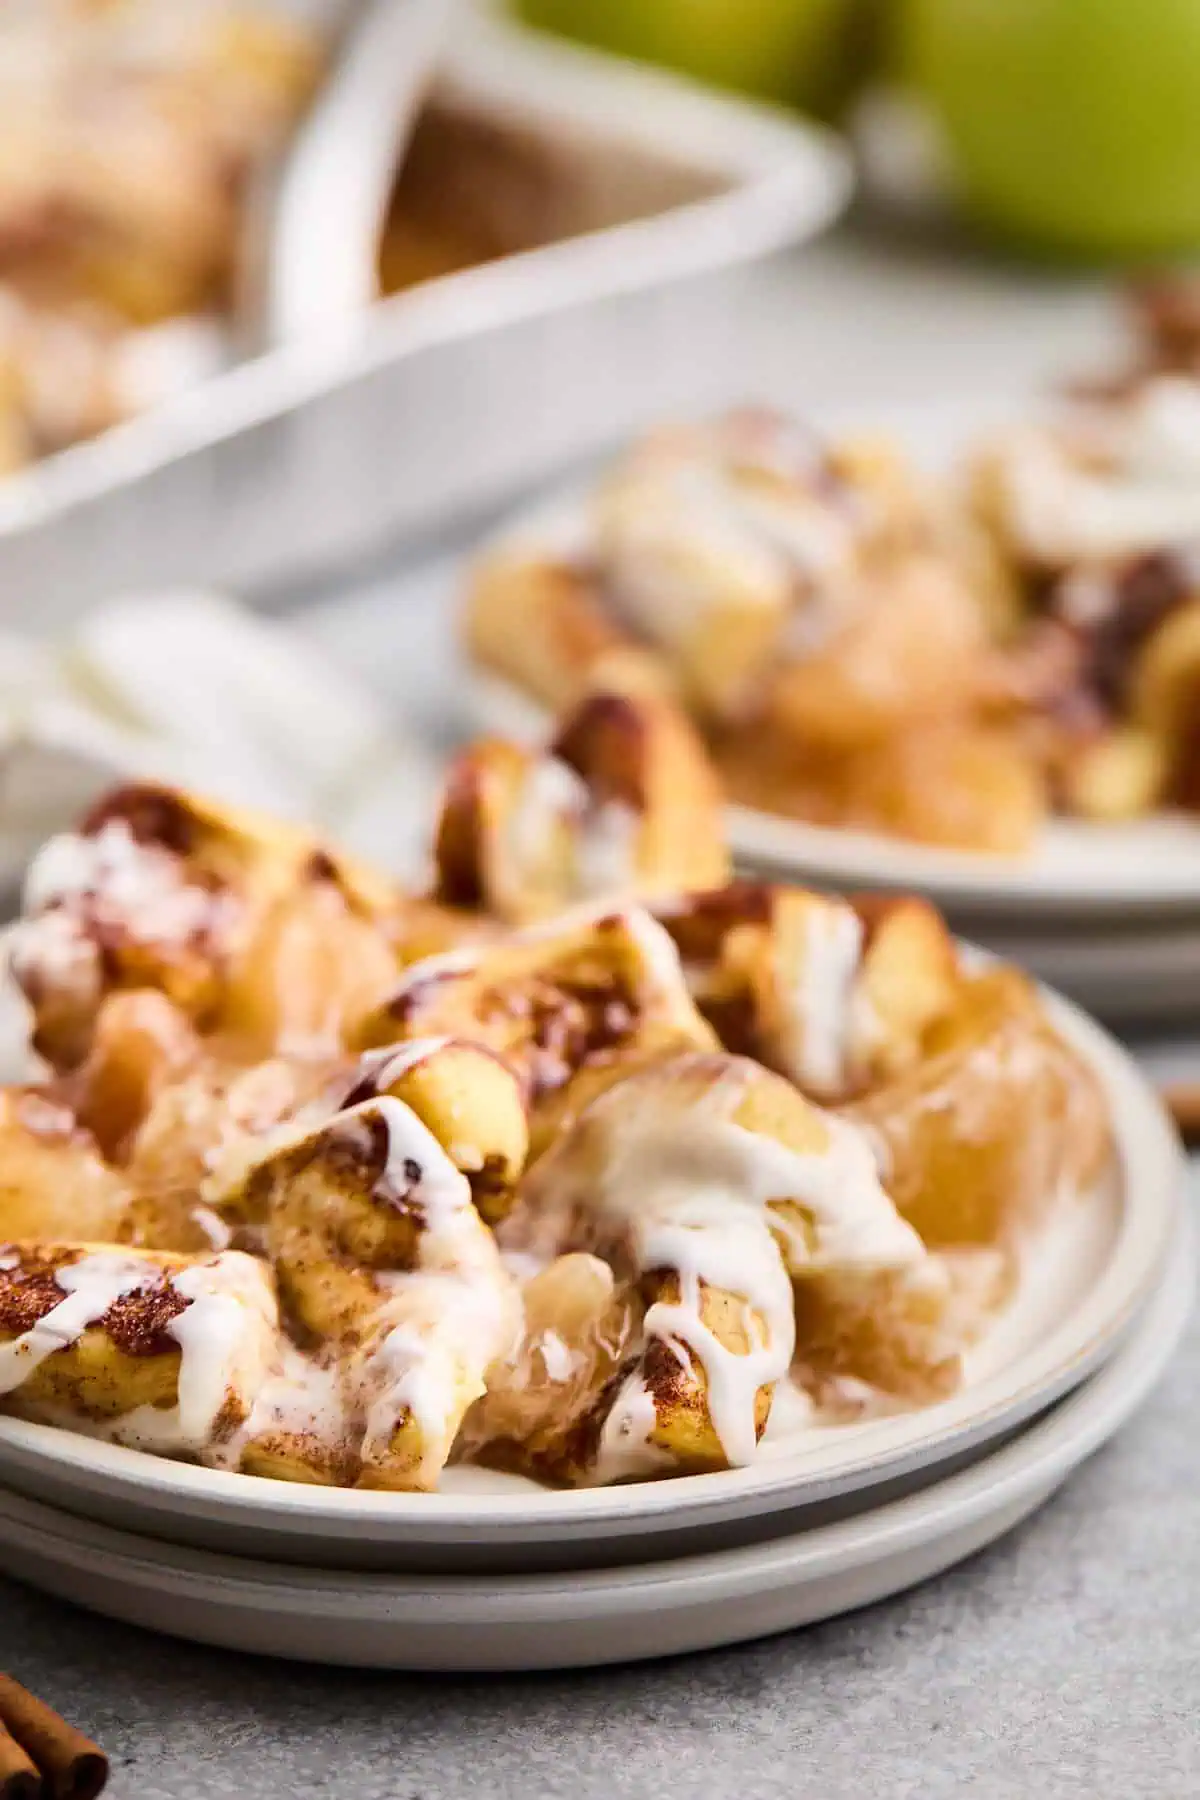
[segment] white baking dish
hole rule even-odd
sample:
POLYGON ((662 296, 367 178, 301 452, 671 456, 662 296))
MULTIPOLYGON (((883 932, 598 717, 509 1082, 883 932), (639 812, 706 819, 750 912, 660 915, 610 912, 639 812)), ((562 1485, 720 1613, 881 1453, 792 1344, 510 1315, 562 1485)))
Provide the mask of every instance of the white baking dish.
MULTIPOLYGON (((608 187, 609 222, 584 234, 433 281, 367 308, 377 246, 307 132, 297 149, 289 205, 281 207, 267 285, 266 315, 276 348, 175 401, 0 485, 0 619, 41 630, 69 621, 96 599, 127 587, 210 582, 253 593, 313 575, 492 501, 664 410, 707 402, 720 392, 712 355, 713 317, 738 330, 735 272, 765 253, 818 232, 844 204, 851 181, 846 156, 825 134, 796 120, 564 46, 474 13, 456 23, 435 99, 502 133, 518 130, 566 158, 590 207, 608 187)), ((379 127, 368 102, 347 108, 340 80, 364 81, 373 66, 391 83, 385 56, 348 58, 308 129, 318 135, 329 106, 379 127)), ((366 9, 358 32, 385 32, 391 0, 366 9)), ((342 134, 338 161, 351 179, 358 164, 355 145, 342 134)))

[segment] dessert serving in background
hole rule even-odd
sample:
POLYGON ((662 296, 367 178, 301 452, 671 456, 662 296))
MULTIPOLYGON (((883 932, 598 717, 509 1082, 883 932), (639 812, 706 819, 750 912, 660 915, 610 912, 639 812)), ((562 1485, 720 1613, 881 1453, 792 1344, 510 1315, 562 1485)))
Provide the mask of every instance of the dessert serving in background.
POLYGON ((746 1466, 771 1432, 914 1408, 950 1395, 1060 1213, 1106 1169, 1109 1127, 1095 1077, 1054 1028, 1035 990, 1013 970, 964 962, 935 910, 916 900, 854 902, 728 879, 712 773, 698 737, 669 701, 632 689, 589 691, 539 755, 494 740, 465 751, 449 778, 428 891, 408 893, 297 829, 151 785, 119 789, 34 861, 10 962, 28 1008, 32 1064, 0 1106, 0 1405, 22 1417, 224 1470, 304 1482, 404 1491, 434 1490, 447 1464, 469 1461, 560 1484, 585 1486, 746 1466))
POLYGON ((1200 367, 1200 319, 1194 290, 1179 286, 1148 289, 1139 302, 1145 344, 1131 369, 1111 384, 1061 400, 1045 417, 1023 423, 996 438, 977 455, 971 478, 971 503, 1020 590, 1027 624, 1012 646, 1011 667, 1019 710, 1033 715, 1054 794, 1062 806, 1085 816, 1120 819, 1169 805, 1200 813, 1200 367))
POLYGON ((10 471, 127 417, 220 359, 213 323, 231 301, 247 183, 293 121, 317 80, 319 43, 293 16, 253 0, 216 5, 200 0, 49 0, 43 6, 9 6, 0 19, 0 471, 10 471))
POLYGON ((1070 401, 997 437, 971 455, 969 482, 921 478, 895 447, 862 437, 825 440, 775 414, 743 410, 707 423, 658 431, 616 460, 571 519, 513 531, 483 555, 469 587, 465 635, 475 665, 549 710, 563 706, 598 679, 681 700, 703 732, 733 801, 822 825, 859 827, 943 847, 1006 853, 1027 851, 1052 813, 1111 821, 1200 804, 1200 552, 1200 382, 1178 373, 1143 377, 1117 394, 1070 401))
POLYGON ((804 428, 770 413, 745 410, 704 425, 663 430, 629 451, 599 483, 574 541, 560 548, 517 536, 483 558, 468 598, 467 641, 475 661, 549 707, 563 706, 597 677, 678 695, 702 727, 732 797, 748 804, 833 824, 850 823, 984 849, 1019 849, 1031 836, 1042 802, 1035 769, 1022 743, 987 716, 992 687, 990 620, 1006 601, 986 540, 953 514, 888 445, 870 439, 826 444, 804 428))

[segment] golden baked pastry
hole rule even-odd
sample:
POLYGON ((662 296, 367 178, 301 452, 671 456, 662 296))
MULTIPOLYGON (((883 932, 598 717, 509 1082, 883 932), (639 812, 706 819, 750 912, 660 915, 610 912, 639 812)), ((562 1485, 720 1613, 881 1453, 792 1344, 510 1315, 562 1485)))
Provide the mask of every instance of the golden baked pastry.
POLYGON ((1045 785, 1035 749, 1024 733, 995 716, 997 640, 1011 631, 1017 604, 1006 561, 974 519, 920 482, 889 446, 864 440, 825 444, 779 415, 742 411, 704 425, 660 431, 627 453, 598 485, 575 551, 511 541, 484 558, 467 598, 466 640, 475 662, 559 710, 595 684, 628 684, 640 692, 676 690, 705 732, 732 798, 821 823, 854 825, 958 847, 1011 853, 1026 848, 1046 811, 1045 785))
POLYGON ((432 958, 407 969, 389 997, 359 1028, 363 1048, 404 1038, 447 1035, 476 1042, 498 1053, 519 1074, 529 1103, 533 1150, 542 1148, 559 1125, 587 1100, 640 1064, 684 1047, 710 1048, 716 1040, 691 1001, 670 936, 646 912, 631 910, 535 928, 493 947, 432 958))
POLYGON ((450 773, 435 842, 438 900, 460 907, 479 908, 518 925, 549 916, 577 902, 627 899, 719 882, 728 874, 717 784, 704 750, 682 713, 662 698, 603 691, 590 694, 574 709, 545 753, 527 752, 501 739, 486 739, 460 754, 450 773))
MULTIPOLYGON (((854 1293, 869 1274, 883 1302, 871 1314, 876 1332, 890 1302, 906 1322, 906 1350, 915 1338, 912 1312, 897 1296, 921 1292, 934 1384, 953 1385, 954 1356, 940 1338, 937 1300, 946 1283, 880 1185, 868 1143, 853 1127, 808 1105, 788 1083, 745 1059, 692 1053, 642 1070, 591 1103, 533 1169, 503 1240, 538 1255, 583 1249, 599 1256, 638 1293, 646 1312, 618 1386, 600 1392, 589 1431, 580 1424, 562 1447, 570 1459, 559 1475, 575 1480, 603 1480, 681 1470, 699 1471, 748 1463, 766 1424, 775 1387, 796 1359, 814 1372, 823 1346, 817 1335, 797 1342, 793 1283, 835 1308, 845 1281, 854 1293)), ((912 1379, 901 1360, 890 1370, 875 1341, 866 1373, 883 1389, 912 1379)))
POLYGON ((467 593, 464 633, 468 650, 478 665, 506 679, 556 714, 566 713, 594 686, 612 685, 671 696, 675 686, 665 660, 641 644, 611 615, 591 568, 524 545, 502 545, 486 556, 474 574, 467 593))
POLYGON ((1194 294, 1149 293, 1142 314, 1150 329, 1150 355, 1125 380, 1074 398, 997 436, 977 453, 971 474, 971 503, 1024 592, 1028 626, 997 671, 999 695, 1018 713, 1041 756, 1056 804, 1086 818, 1115 821, 1169 806, 1200 807, 1196 717, 1200 680, 1200 382, 1196 380, 1194 294))
MULTIPOLYGON (((910 898, 844 900, 748 881, 656 898, 658 917, 637 906, 575 905, 520 929, 506 923, 487 856, 472 892, 446 879, 486 842, 450 796, 438 895, 407 895, 296 831, 160 788, 123 788, 35 864, 16 952, 44 1077, 0 1090, 0 1407, 130 1445, 262 1478, 426 1492, 459 1460, 576 1486, 731 1468, 752 1462, 763 1434, 935 1402, 963 1380, 963 1355, 996 1315, 1060 1196, 1092 1182, 1110 1149, 1103 1099, 1030 986, 1012 970, 965 967, 934 909, 910 898)), ((628 763, 630 713, 587 700, 559 734, 559 756, 597 789, 637 768, 663 839, 678 844, 668 749, 628 763)), ((635 712, 640 733, 675 732, 673 715, 635 712)), ((675 794, 685 818, 700 788, 675 794)))
MULTIPOLYGON (((519 1311, 515 1286, 501 1263, 494 1239, 472 1204, 468 1183, 414 1112, 389 1094, 342 1109, 323 1123, 277 1142, 246 1174, 234 1208, 265 1219, 266 1248, 278 1278, 281 1304, 299 1342, 313 1349, 330 1390, 324 1434, 310 1423, 299 1433, 286 1430, 280 1393, 267 1391, 262 1415, 248 1420, 243 1462, 259 1473, 289 1474, 298 1461, 313 1480, 344 1472, 350 1459, 357 1485, 401 1489, 433 1488, 468 1407, 484 1390, 484 1374, 518 1328, 519 1311)), ((294 1385, 285 1368, 280 1389, 294 1385)))
POLYGON ((927 1030, 954 1003, 960 983, 956 950, 938 913, 924 901, 864 896, 853 902, 796 889, 744 881, 705 893, 684 896, 659 908, 658 915, 676 943, 697 1004, 728 1049, 747 1054, 788 1076, 804 1093, 824 1101, 843 1100, 916 1062, 927 1030))
POLYGON ((0 1395, 19 1413, 134 1447, 212 1458, 249 1415, 276 1355, 277 1322, 271 1274, 260 1261, 233 1251, 199 1260, 159 1253, 118 1251, 104 1244, 27 1242, 0 1246, 0 1395))
POLYGON ((343 1024, 386 987, 397 962, 380 929, 398 904, 388 883, 332 855, 307 834, 294 827, 149 784, 122 787, 92 810, 78 832, 51 840, 30 868, 25 895, 26 917, 14 933, 11 966, 34 1011, 36 1050, 58 1068, 75 1067, 87 1054, 100 1005, 115 990, 157 988, 200 1028, 239 1034, 254 1048, 326 1052, 337 1045, 343 1024))
POLYGON ((510 1207, 529 1151, 529 1130, 522 1084, 517 1074, 498 1054, 481 1043, 444 1036, 412 1039, 363 1053, 349 1076, 339 1104, 345 1108, 386 1094, 404 1102, 437 1139, 456 1168, 466 1176, 477 1208, 488 1224, 496 1224, 510 1207))

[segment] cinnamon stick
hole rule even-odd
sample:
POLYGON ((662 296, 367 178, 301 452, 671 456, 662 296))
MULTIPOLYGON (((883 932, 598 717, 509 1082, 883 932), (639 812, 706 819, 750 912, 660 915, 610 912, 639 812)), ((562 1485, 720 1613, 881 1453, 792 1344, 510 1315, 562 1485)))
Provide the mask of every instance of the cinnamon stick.
MULTIPOLYGON (((95 1800, 107 1783, 109 1768, 107 1756, 93 1743, 8 1675, 0 1675, 0 1725, 30 1761, 41 1782, 28 1792, 34 1797, 43 1790, 48 1800, 95 1800)), ((0 1786, 0 1800, 11 1800, 6 1790, 0 1786)), ((24 1800, 23 1790, 18 1789, 12 1800, 24 1800)))
POLYGON ((1189 1082, 1169 1084, 1161 1090, 1161 1095, 1185 1142, 1190 1145, 1200 1144, 1200 1080, 1189 1082))
POLYGON ((6 1730, 0 1725, 0 1800, 39 1800, 42 1787, 41 1776, 28 1755, 6 1730))

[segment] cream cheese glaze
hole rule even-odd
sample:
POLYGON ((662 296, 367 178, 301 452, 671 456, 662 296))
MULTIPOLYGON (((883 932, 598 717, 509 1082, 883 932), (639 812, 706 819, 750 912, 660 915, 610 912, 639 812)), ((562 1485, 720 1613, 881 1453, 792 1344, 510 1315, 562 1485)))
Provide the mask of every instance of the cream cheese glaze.
POLYGON ((99 996, 100 961, 94 938, 96 930, 165 946, 183 946, 217 929, 231 902, 222 892, 187 882, 178 858, 163 848, 138 842, 124 821, 113 818, 92 835, 64 834, 51 839, 35 858, 27 874, 23 901, 26 914, 9 934, 10 967, 23 984, 47 983, 84 1001, 99 996))
POLYGON ((176 1403, 170 1408, 141 1406, 113 1419, 71 1418, 72 1428, 134 1447, 204 1457, 214 1448, 223 1417, 232 1429, 238 1414, 247 1411, 267 1373, 276 1349, 277 1321, 270 1273, 252 1257, 231 1251, 165 1274, 161 1265, 136 1255, 104 1250, 87 1254, 57 1270, 54 1279, 64 1298, 27 1331, 0 1347, 0 1395, 16 1392, 53 1353, 75 1345, 89 1328, 99 1325, 116 1301, 157 1286, 164 1280, 183 1306, 163 1328, 180 1350, 176 1403))
POLYGON ((422 1224, 416 1270, 380 1276, 384 1297, 368 1347, 354 1363, 351 1377, 366 1408, 362 1455, 367 1466, 385 1460, 397 1425, 407 1413, 417 1422, 424 1450, 420 1479, 434 1483, 466 1406, 484 1392, 486 1368, 513 1343, 520 1326, 519 1292, 501 1262, 495 1241, 476 1213, 466 1178, 455 1168, 432 1133, 399 1100, 386 1096, 368 1104, 387 1126, 389 1181, 410 1183, 410 1198, 419 1206, 422 1224), (416 1186, 411 1188, 413 1166, 421 1170, 416 1186))
POLYGON ((863 947, 863 924, 853 909, 843 904, 814 900, 807 911, 804 949, 799 970, 777 969, 777 979, 786 986, 781 1015, 783 1029, 780 1047, 786 1072, 806 1091, 835 1098, 847 1085, 853 1006, 863 947))
POLYGON ((1015 431, 1000 449, 996 467, 1003 524, 1019 550, 1034 560, 1054 566, 1087 559, 1107 560, 1200 539, 1200 384, 1183 377, 1165 376, 1148 381, 1125 401, 1081 411, 1058 426, 1015 431))
POLYGON ((189 937, 210 915, 214 894, 181 881, 179 859, 166 849, 138 842, 124 821, 111 818, 94 835, 62 834, 48 841, 30 866, 23 892, 23 906, 28 913, 86 898, 101 899, 134 935, 177 938, 189 937))
POLYGON ((559 850, 565 853, 569 866, 566 885, 568 898, 577 901, 628 894, 636 885, 641 817, 632 807, 615 801, 596 802, 586 783, 570 766, 555 756, 540 756, 530 764, 505 831, 505 859, 511 871, 514 890, 519 894, 529 882, 535 883, 559 850))
MULTIPOLYGON (((367 1470, 386 1467, 397 1432, 410 1420, 417 1428, 417 1483, 433 1485, 466 1406, 483 1392, 485 1369, 508 1350, 521 1324, 518 1289, 502 1264, 495 1241, 475 1210, 468 1183, 412 1109, 386 1093, 347 1108, 321 1123, 276 1140, 261 1161, 324 1139, 334 1149, 343 1144, 351 1157, 375 1141, 376 1128, 383 1126, 384 1162, 371 1178, 370 1199, 410 1214, 419 1225, 413 1267, 371 1271, 372 1298, 351 1331, 352 1348, 337 1357, 339 1375, 332 1379, 320 1363, 285 1354, 241 1433, 235 1458, 259 1438, 292 1434, 315 1442, 332 1458, 352 1448, 367 1470)), ((320 1200, 318 1218, 291 1219, 287 1192, 271 1205, 285 1210, 267 1228, 281 1266, 296 1260, 306 1279, 320 1282, 323 1257, 334 1263, 340 1257, 336 1193, 320 1200)))
MULTIPOLYGON (((646 1313, 643 1334, 702 1369, 709 1417, 729 1464, 751 1461, 757 1443, 756 1396, 786 1375, 794 1350, 793 1276, 832 1268, 887 1269, 920 1264, 926 1253, 880 1185, 871 1146, 851 1124, 815 1113, 815 1148, 807 1154, 742 1126, 733 1119, 749 1080, 761 1074, 750 1064, 728 1057, 725 1073, 698 1102, 681 1108, 659 1081, 634 1079, 592 1105, 573 1134, 549 1152, 529 1181, 530 1216, 520 1223, 534 1249, 593 1248, 637 1277, 663 1271, 678 1276, 679 1298, 655 1300, 646 1313), (735 1351, 720 1341, 702 1315, 705 1287, 737 1296, 749 1350, 735 1351)), ((651 1441, 658 1419, 642 1370, 635 1370, 623 1385, 604 1424, 593 1479, 599 1482, 655 1472, 663 1463, 663 1450, 651 1441)))
POLYGON ((618 610, 644 635, 672 650, 686 644, 701 626, 708 612, 734 604, 784 618, 800 592, 850 566, 858 542, 852 515, 798 484, 765 486, 725 466, 711 447, 700 443, 691 455, 647 452, 601 493, 595 523, 602 565, 618 610))

